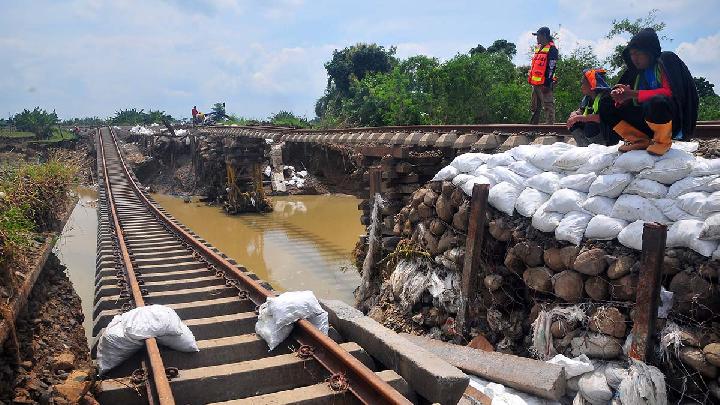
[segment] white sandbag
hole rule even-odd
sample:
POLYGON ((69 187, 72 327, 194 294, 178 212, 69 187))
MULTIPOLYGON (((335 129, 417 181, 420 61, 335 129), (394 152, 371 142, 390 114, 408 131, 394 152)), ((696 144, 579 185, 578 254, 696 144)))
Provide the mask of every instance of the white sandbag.
POLYGON ((709 195, 708 193, 702 192, 690 192, 684 194, 677 197, 677 206, 684 211, 694 216, 699 217, 703 216, 705 204, 709 195))
POLYGON ((537 145, 532 144, 530 145, 520 145, 513 148, 507 152, 517 161, 526 161, 532 156, 536 153, 540 146, 541 145, 537 145))
POLYGON ((258 313, 258 319, 255 326, 256 333, 265 340, 271 351, 289 336, 292 331, 295 322, 301 319, 306 319, 320 330, 324 334, 328 333, 329 325, 327 312, 322 309, 312 291, 294 291, 283 293, 276 297, 270 297, 260 307, 258 313))
POLYGON ((612 165, 615 160, 619 155, 619 153, 598 153, 589 158, 588 161, 581 166, 577 169, 577 173, 599 173, 612 165))
POLYGON ((613 393, 608 384, 603 370, 592 371, 581 376, 578 385, 580 394, 592 405, 606 405, 613 398, 613 393))
POLYGON ((532 226, 536 229, 542 232, 554 232, 557 227, 565 215, 561 213, 553 212, 546 211, 547 201, 537 209, 533 215, 532 220, 532 226))
POLYGON ((607 382, 610 387, 614 389, 618 389, 623 379, 627 377, 629 373, 627 368, 626 368, 621 364, 617 362, 610 362, 605 366, 604 372, 607 382))
POLYGON ((591 213, 596 215, 600 215, 611 216, 612 210, 615 203, 616 199, 602 196, 594 196, 586 199, 582 206, 583 209, 591 213))
POLYGON ((672 184, 675 182, 688 176, 692 169, 693 165, 692 161, 687 160, 683 158, 675 158, 671 159, 664 159, 656 162, 653 168, 645 169, 640 172, 637 176, 638 178, 649 179, 668 185, 672 184))
POLYGON ((645 169, 651 168, 655 165, 656 158, 644 150, 634 150, 622 154, 614 161, 613 166, 617 169, 632 173, 637 173, 645 169))
POLYGON ((541 169, 548 171, 559 170, 554 167, 554 162, 567 150, 574 148, 574 146, 560 142, 556 142, 555 144, 547 146, 548 145, 542 145, 533 156, 528 158, 528 159, 532 164, 541 169))
POLYGON ((523 177, 515 173, 506 167, 504 166, 499 166, 491 169, 496 182, 496 183, 507 182, 522 190, 526 185, 526 179, 523 177))
POLYGON ((645 221, 639 220, 629 224, 619 234, 617 238, 620 243, 625 246, 637 250, 642 250, 642 239, 645 221))
POLYGON ((646 222, 657 222, 662 224, 666 224, 672 222, 649 200, 643 197, 637 195, 625 194, 619 197, 615 203, 610 217, 622 219, 631 222, 642 220, 646 222))
POLYGON ((703 240, 720 240, 720 213, 716 213, 711 215, 706 219, 704 220, 702 229, 698 237, 703 240))
POLYGON ((458 187, 462 187, 463 184, 468 181, 474 178, 474 176, 469 174, 465 174, 461 173, 456 176, 452 179, 452 184, 458 187))
POLYGON ((510 183, 506 182, 501 182, 490 189, 488 197, 488 201, 490 205, 509 216, 513 215, 516 200, 517 200, 522 190, 510 183))
POLYGON ((702 230, 703 222, 696 220, 682 220, 674 223, 668 230, 666 244, 667 247, 684 247, 689 248, 706 257, 711 257, 713 253, 718 247, 718 241, 711 241, 698 239, 702 230))
POLYGON ((559 183, 559 188, 566 188, 576 190, 584 193, 588 192, 591 185, 596 180, 597 176, 594 172, 589 173, 585 173, 569 175, 561 179, 559 183))
POLYGON ((193 334, 182 321, 172 308, 162 305, 150 305, 133 309, 120 315, 116 315, 101 335, 98 343, 97 356, 100 373, 103 374, 115 367, 131 356, 144 345, 144 340, 152 337, 157 338, 158 342, 175 350, 186 352, 197 352, 198 348, 193 334))
POLYGON ((476 183, 477 184, 487 184, 491 187, 495 186, 494 185, 494 181, 484 176, 474 176, 473 178, 465 182, 461 187, 464 193, 468 196, 472 196, 472 191, 476 183))
POLYGON ((560 222, 555 230, 555 238, 559 240, 566 241, 578 245, 580 244, 588 224, 592 217, 593 216, 585 212, 577 211, 572 211, 567 213, 560 222))
POLYGON ((695 157, 695 159, 692 163, 692 171, 690 172, 690 176, 695 177, 700 177, 714 175, 720 175, 720 159, 706 159, 702 157, 695 157))
POLYGON ((515 204, 515 208, 519 214, 528 217, 532 217, 536 210, 542 206, 550 197, 550 195, 528 187, 523 190, 519 196, 515 204))
POLYGON ((659 156, 655 156, 656 164, 660 161, 672 159, 673 160, 682 160, 690 162, 694 162, 695 156, 690 152, 673 147, 669 150, 663 155, 659 156))
POLYGON ((628 225, 628 222, 624 220, 610 217, 603 215, 596 215, 589 222, 584 235, 587 240, 611 240, 617 237, 620 232, 628 225))
POLYGON ((541 173, 544 171, 536 167, 530 163, 526 161, 516 161, 508 166, 509 169, 520 176, 528 178, 541 173))
POLYGON ((625 189, 622 193, 638 195, 645 198, 651 198, 655 199, 660 198, 664 198, 667 194, 668 187, 654 180, 635 178, 625 189))
POLYGON ((483 176, 493 181, 494 184, 498 183, 497 179, 493 173, 494 169, 488 169, 486 165, 482 165, 476 169, 472 174, 477 177, 482 176, 483 176))
POLYGON ((490 169, 500 166, 508 166, 516 161, 512 156, 512 155, 506 152, 501 153, 493 154, 487 159, 487 167, 490 169))
POLYGON ((697 151, 699 147, 699 143, 697 142, 692 141, 688 142, 680 141, 673 141, 672 145, 672 149, 677 149, 685 152, 692 153, 696 152, 697 151))
POLYGON ((712 181, 719 177, 717 176, 706 176, 702 177, 688 177, 680 180, 672 184, 668 189, 667 198, 673 199, 683 194, 698 191, 709 191, 708 185, 712 181))
POLYGON ((547 210, 554 212, 567 213, 573 211, 581 211, 583 202, 587 199, 587 194, 576 190, 566 189, 561 189, 552 194, 552 195, 548 201, 547 210))
POLYGON ((706 190, 707 192, 711 192, 720 191, 720 178, 715 178, 708 183, 706 190))
POLYGON ((553 364, 559 365, 564 368, 567 380, 584 374, 593 371, 595 368, 591 360, 584 354, 573 358, 569 358, 561 354, 558 354, 546 362, 553 364))
POLYGON ((450 166, 455 167, 461 173, 471 173, 479 167, 487 162, 492 155, 481 153, 466 153, 456 157, 450 164, 450 166))
POLYGON ((578 169, 590 159, 596 152, 593 148, 587 147, 575 147, 563 152, 555 161, 553 165, 556 169, 566 171, 572 171, 578 169))
POLYGON ((599 175, 591 185, 588 194, 589 197, 596 196, 603 196, 616 199, 633 179, 632 175, 625 173, 615 174, 599 175))
POLYGON ((720 192, 716 191, 708 195, 703 206, 702 215, 704 217, 720 211, 720 192))
POLYGON ((627 378, 624 378, 620 384, 618 394, 620 402, 624 405, 667 405, 667 391, 664 374, 657 368, 640 361, 630 359, 631 364, 627 378))
POLYGON ((436 181, 451 180, 459 174, 459 170, 451 165, 448 165, 442 169, 433 177, 431 181, 436 181))
POLYGON ((559 184, 561 177, 558 173, 552 172, 546 172, 533 176, 527 179, 526 184, 527 186, 548 194, 552 194, 560 188, 559 184))
POLYGON ((679 208, 676 200, 665 198, 661 199, 657 199, 652 201, 655 206, 667 217, 672 221, 677 221, 685 219, 698 219, 698 218, 686 212, 679 208))

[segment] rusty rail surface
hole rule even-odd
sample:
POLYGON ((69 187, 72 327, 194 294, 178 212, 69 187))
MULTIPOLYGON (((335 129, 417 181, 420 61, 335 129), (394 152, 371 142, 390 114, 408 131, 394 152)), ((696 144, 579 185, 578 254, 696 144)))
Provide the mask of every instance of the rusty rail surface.
MULTIPOLYGON (((359 402, 367 404, 407 404, 409 401, 355 357, 349 353, 307 321, 302 320, 297 322, 291 337, 304 346, 313 347, 310 355, 334 377, 338 375, 342 382, 359 402)), ((110 137, 119 157, 120 166, 124 176, 135 195, 149 212, 165 227, 200 254, 207 263, 210 270, 222 272, 236 281, 231 282, 256 305, 260 305, 269 297, 276 296, 275 292, 266 288, 257 280, 250 277, 222 255, 211 249, 189 232, 172 220, 148 198, 133 177, 118 146, 114 131, 110 126, 110 137)), ((123 262, 127 271, 128 281, 136 307, 144 305, 141 290, 134 275, 131 255, 124 248, 124 232, 116 215, 105 156, 102 135, 98 132, 102 154, 105 179, 105 186, 108 191, 108 199, 117 236, 121 246, 123 262)), ((154 379, 161 403, 173 403, 164 401, 172 401, 172 391, 156 344, 149 343, 147 347, 154 379)))

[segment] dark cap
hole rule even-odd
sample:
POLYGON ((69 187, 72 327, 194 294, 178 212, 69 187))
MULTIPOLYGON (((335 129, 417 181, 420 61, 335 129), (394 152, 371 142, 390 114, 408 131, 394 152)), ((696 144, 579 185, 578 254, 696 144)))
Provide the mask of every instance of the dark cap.
POLYGON ((531 35, 533 35, 537 36, 538 35, 543 35, 549 38, 551 38, 551 36, 550 29, 547 27, 541 27, 536 32, 531 35))

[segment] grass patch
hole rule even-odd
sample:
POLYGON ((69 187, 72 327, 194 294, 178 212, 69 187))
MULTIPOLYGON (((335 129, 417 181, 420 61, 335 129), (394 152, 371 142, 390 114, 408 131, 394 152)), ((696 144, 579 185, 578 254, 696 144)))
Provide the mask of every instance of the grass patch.
POLYGON ((31 132, 21 131, 14 131, 7 129, 0 129, 0 138, 34 138, 35 136, 36 135, 31 132))
POLYGON ((53 128, 52 134, 49 138, 40 140, 30 141, 30 143, 51 144, 60 142, 68 140, 76 140, 77 136, 73 132, 58 128, 53 128))

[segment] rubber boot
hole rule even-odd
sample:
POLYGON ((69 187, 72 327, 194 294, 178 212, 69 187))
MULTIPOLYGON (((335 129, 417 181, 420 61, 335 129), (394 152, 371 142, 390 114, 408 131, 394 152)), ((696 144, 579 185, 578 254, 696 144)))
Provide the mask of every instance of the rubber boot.
POLYGON ((621 145, 618 150, 621 152, 625 152, 633 150, 645 150, 650 144, 650 139, 646 134, 623 120, 613 127, 613 130, 625 140, 625 144, 621 145))
POLYGON ((647 149, 648 153, 659 156, 664 154, 671 148, 672 142, 672 121, 662 124, 653 123, 646 121, 647 125, 654 131, 653 142, 647 149))

